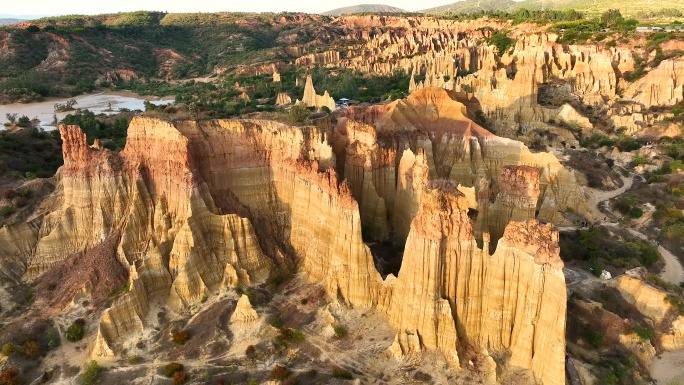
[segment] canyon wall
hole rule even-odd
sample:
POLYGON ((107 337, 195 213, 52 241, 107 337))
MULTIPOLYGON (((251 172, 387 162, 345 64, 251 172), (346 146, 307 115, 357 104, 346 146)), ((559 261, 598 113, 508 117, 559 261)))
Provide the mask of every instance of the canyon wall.
MULTIPOLYGON (((89 146, 79 128, 61 126, 65 161, 60 188, 64 196, 61 208, 45 217, 40 226, 4 228, 0 234, 35 233, 35 248, 30 241, 12 252, 27 262, 26 277, 35 278, 76 252, 89 249, 116 231, 121 234, 116 253, 118 261, 129 270, 130 287, 102 316, 92 355, 114 355, 132 334, 145 328, 150 307, 155 303, 181 311, 224 287, 262 283, 276 264, 286 269, 297 261, 310 280, 322 283, 330 296, 350 306, 375 309, 397 329, 396 355, 438 349, 457 367, 471 352, 505 358, 502 369, 528 368, 541 384, 562 384, 565 289, 557 247, 557 233, 534 222, 507 222, 495 253, 489 251, 489 232, 481 232, 486 245, 479 248, 470 209, 477 203, 473 190, 450 181, 431 177, 442 165, 430 150, 430 135, 385 148, 384 143, 397 139, 370 126, 349 122, 344 157, 338 158, 335 150, 340 133, 328 133, 314 127, 291 127, 277 122, 257 120, 187 121, 171 123, 139 116, 131 122, 126 148, 119 154, 89 146), (377 223, 385 236, 395 227, 406 233, 404 258, 399 275, 381 278, 363 234, 363 222, 377 223), (334 168, 341 163, 351 182, 341 183, 334 168), (347 149, 356 142, 357 150, 347 149)), ((533 199, 539 185, 528 181, 528 174, 536 175, 536 169, 502 167, 500 182, 512 185, 499 190, 502 202, 515 201, 517 185, 527 185, 523 199, 533 199)), ((436 124, 435 133, 449 129, 436 124)), ((470 131, 481 130, 465 122, 470 131)))
MULTIPOLYGON (((489 232, 494 243, 498 241, 508 221, 536 218, 555 223, 567 223, 564 214, 569 206, 581 214, 588 214, 583 191, 572 170, 566 169, 552 153, 533 153, 521 142, 495 136, 467 118, 465 105, 454 99, 454 95, 438 88, 425 88, 410 95, 407 99, 384 105, 347 109, 339 121, 331 140, 341 168, 361 208, 363 222, 378 239, 385 239, 387 230, 391 225, 382 223, 382 212, 394 212, 386 217, 388 223, 394 222, 394 234, 405 240, 410 223, 404 213, 410 205, 405 202, 397 203, 407 184, 402 178, 401 164, 404 150, 409 149, 415 154, 423 153, 430 179, 444 179, 468 188, 474 188, 478 203, 470 206, 478 210, 477 233, 480 239, 483 232, 489 232), (397 168, 399 181, 393 180, 397 168), (397 188, 389 187, 393 182, 397 188)), ((413 203, 413 215, 417 210, 417 203, 413 203)))

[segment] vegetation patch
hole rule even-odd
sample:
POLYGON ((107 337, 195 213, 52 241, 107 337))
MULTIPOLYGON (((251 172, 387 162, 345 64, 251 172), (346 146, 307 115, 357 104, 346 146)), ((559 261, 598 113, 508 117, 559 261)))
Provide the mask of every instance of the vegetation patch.
POLYGON ((98 379, 101 368, 97 362, 93 360, 85 364, 83 368, 83 372, 81 378, 83 385, 91 385, 99 383, 99 379, 98 379))
POLYGON ((65 335, 68 340, 72 342, 78 341, 82 339, 85 333, 85 320, 79 318, 74 321, 67 329, 65 335))

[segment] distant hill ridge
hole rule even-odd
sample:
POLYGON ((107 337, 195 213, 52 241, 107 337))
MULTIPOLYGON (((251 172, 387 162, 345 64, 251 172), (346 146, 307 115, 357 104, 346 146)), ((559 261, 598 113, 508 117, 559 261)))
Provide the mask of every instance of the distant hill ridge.
POLYGON ((26 21, 22 19, 4 18, 0 18, 0 26, 11 25, 19 23, 24 21, 26 21))
POLYGON ((323 15, 332 16, 337 16, 349 14, 368 13, 403 13, 408 11, 399 8, 381 4, 362 4, 359 5, 344 7, 336 9, 322 13, 323 15))
POLYGON ((503 0, 464 0, 450 4, 420 11, 427 14, 462 13, 471 13, 479 11, 499 10, 506 11, 513 11, 523 8, 530 10, 567 10, 571 9, 592 14, 599 14, 609 9, 619 9, 624 16, 633 16, 640 12, 656 12, 665 9, 675 9, 684 12, 684 0, 642 0, 626 1, 604 0, 527 0, 523 1, 503 0))

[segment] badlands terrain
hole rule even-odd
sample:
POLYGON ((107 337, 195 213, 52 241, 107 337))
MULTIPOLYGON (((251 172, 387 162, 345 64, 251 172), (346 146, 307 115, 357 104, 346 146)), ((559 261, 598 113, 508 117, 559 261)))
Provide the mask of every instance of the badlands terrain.
POLYGON ((141 13, 44 19, 0 30, 2 102, 26 102, 95 90, 175 95, 175 103, 105 116, 78 109, 47 132, 21 120, 8 122, 0 138, 0 384, 542 384, 674 384, 684 376, 678 358, 684 350, 684 269, 684 146, 681 129, 684 106, 684 37, 678 32, 635 33, 636 23, 614 11, 592 20, 572 12, 552 13, 565 22, 551 23, 545 13, 522 22, 490 18, 458 19, 411 16, 269 14, 265 15, 141 13), (164 31, 180 38, 167 42, 164 31))

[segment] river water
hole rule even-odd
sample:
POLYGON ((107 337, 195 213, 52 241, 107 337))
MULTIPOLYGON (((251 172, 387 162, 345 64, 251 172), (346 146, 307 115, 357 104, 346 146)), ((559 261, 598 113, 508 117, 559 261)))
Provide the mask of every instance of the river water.
POLYGON ((147 100, 155 104, 165 104, 173 102, 174 98, 156 98, 144 97, 129 93, 99 93, 97 94, 82 95, 72 98, 51 98, 43 102, 29 103, 24 104, 18 103, 4 105, 0 105, 0 130, 5 129, 3 124, 7 122, 6 113, 16 113, 18 118, 25 115, 31 119, 36 118, 40 120, 40 126, 47 130, 55 129, 55 127, 50 125, 53 120, 53 114, 57 115, 58 119, 62 119, 68 114, 73 113, 73 111, 54 113, 54 105, 57 103, 64 104, 69 100, 74 98, 77 102, 75 108, 87 109, 97 114, 103 113, 108 114, 114 114, 123 108, 131 110, 144 110, 144 101, 147 100), (112 111, 108 111, 110 104, 112 111))

